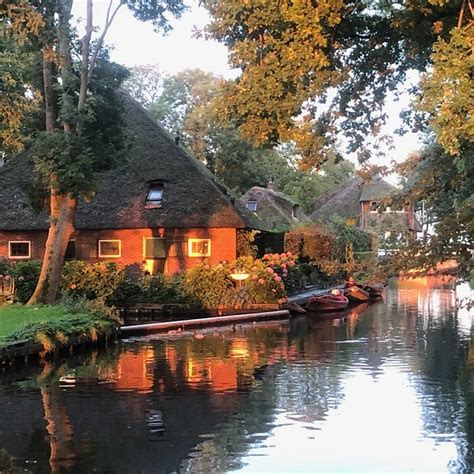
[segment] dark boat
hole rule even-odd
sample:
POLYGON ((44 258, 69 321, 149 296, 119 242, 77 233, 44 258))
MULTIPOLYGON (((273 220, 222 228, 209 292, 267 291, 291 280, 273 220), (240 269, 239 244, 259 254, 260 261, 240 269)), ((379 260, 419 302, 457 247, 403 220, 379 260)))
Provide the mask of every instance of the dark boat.
POLYGON ((317 312, 340 311, 348 307, 349 301, 342 293, 337 290, 333 290, 333 292, 327 294, 319 295, 313 295, 308 301, 306 305, 306 310, 310 311, 317 312))
POLYGON ((365 291, 369 293, 369 297, 372 299, 379 298, 383 298, 384 287, 383 285, 371 284, 364 284, 359 286, 365 291))
POLYGON ((352 286, 350 287, 345 289, 344 291, 344 295, 346 296, 350 303, 359 303, 367 301, 371 298, 370 297, 369 293, 360 287, 358 286, 352 286))

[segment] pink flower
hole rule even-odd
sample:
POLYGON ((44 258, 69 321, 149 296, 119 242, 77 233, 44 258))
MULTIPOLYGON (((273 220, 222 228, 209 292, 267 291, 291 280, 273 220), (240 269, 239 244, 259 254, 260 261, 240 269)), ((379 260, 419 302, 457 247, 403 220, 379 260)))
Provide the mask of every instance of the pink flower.
POLYGON ((274 279, 276 282, 281 282, 282 280, 282 278, 280 276, 276 275, 274 279))
POLYGON ((274 273, 274 272, 273 268, 269 267, 267 267, 266 271, 270 274, 274 273))
POLYGON ((20 275, 18 278, 18 282, 19 281, 21 282, 25 280, 24 276, 20 275))
POLYGON ((288 264, 288 266, 294 266, 295 264, 295 262, 293 261, 289 261, 288 264))
POLYGON ((203 268, 206 270, 209 270, 210 268, 210 266, 206 264, 206 266, 205 264, 203 268))
POLYGON ((254 272, 257 272, 258 271, 258 267, 257 266, 254 266, 250 269, 254 272))
POLYGON ((286 254, 287 257, 289 257, 293 256, 292 252, 288 251, 286 254))
POLYGON ((11 276, 10 278, 10 275, 6 275, 4 278, 6 279, 4 280, 10 280, 11 276))
POLYGON ((270 255, 269 254, 265 254, 263 257, 263 259, 269 259, 270 257, 270 255))
POLYGON ((261 277, 258 281, 258 283, 262 285, 265 284, 265 280, 262 278, 261 277))
POLYGON ((1 281, 4 277, 4 275, 0 274, 0 279, 1 281))
POLYGON ((73 284, 70 285, 71 290, 72 289, 76 289, 77 287, 77 285, 73 283, 73 284))
POLYGON ((107 266, 102 264, 102 265, 99 266, 99 268, 102 272, 103 271, 107 270, 107 266))
POLYGON ((254 273, 251 277, 252 280, 256 280, 258 277, 259 276, 255 274, 254 273))
POLYGON ((281 266, 282 269, 286 269, 287 267, 288 266, 284 263, 282 263, 281 266))
POLYGON ((272 292, 275 293, 276 293, 277 290, 276 289, 272 289, 272 292))

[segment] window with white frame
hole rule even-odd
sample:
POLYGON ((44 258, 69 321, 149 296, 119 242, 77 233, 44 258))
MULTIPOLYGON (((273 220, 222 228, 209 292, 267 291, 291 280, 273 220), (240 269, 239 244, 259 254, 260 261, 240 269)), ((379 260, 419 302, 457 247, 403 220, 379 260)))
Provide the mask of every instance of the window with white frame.
POLYGON ((144 238, 143 242, 144 254, 144 259, 166 258, 166 254, 165 239, 163 238, 144 238))
POLYGON ((188 256, 193 257, 207 257, 211 255, 211 239, 188 239, 188 256))
POLYGON ((101 258, 116 258, 121 257, 121 240, 98 240, 98 256, 101 258))
POLYGON ((27 259, 31 258, 31 241, 9 241, 8 243, 9 259, 27 259))
POLYGON ((246 208, 251 211, 254 212, 258 211, 257 210, 257 201, 253 200, 249 200, 251 201, 247 201, 246 208))

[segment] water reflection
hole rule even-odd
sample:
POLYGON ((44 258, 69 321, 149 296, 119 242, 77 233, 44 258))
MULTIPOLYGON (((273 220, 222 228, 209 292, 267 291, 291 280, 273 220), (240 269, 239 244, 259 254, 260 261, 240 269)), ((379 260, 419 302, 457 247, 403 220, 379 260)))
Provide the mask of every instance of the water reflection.
POLYGON ((105 351, 91 353, 53 365, 5 372, 0 377, 0 471, 23 467, 32 472, 221 472, 234 470, 259 471, 413 471, 468 472, 473 464, 474 428, 474 358, 471 340, 471 317, 466 310, 455 311, 456 294, 452 285, 410 281, 388 291, 383 302, 356 306, 337 318, 297 317, 289 323, 268 323, 169 336, 129 339, 105 351))

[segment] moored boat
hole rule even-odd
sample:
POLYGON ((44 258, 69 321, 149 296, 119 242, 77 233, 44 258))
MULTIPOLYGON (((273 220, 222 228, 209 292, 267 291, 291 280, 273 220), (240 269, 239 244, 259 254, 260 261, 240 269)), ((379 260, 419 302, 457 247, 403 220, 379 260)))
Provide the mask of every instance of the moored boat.
POLYGON ((349 301, 339 290, 334 290, 330 293, 321 295, 313 295, 308 301, 306 305, 306 310, 310 311, 317 312, 340 311, 348 307, 349 301))
POLYGON ((383 298, 384 287, 383 285, 373 284, 363 284, 359 286, 365 291, 369 293, 369 297, 372 299, 379 298, 383 298))
POLYGON ((344 295, 346 296, 350 303, 359 303, 363 302, 368 301, 370 297, 369 293, 360 287, 358 286, 352 286, 350 287, 345 289, 344 291, 344 295))

